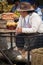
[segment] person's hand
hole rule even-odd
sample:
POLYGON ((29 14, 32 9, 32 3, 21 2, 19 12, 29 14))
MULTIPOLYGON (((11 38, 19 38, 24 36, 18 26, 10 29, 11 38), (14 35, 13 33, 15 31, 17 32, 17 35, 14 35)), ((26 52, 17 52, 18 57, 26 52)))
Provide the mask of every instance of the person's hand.
POLYGON ((17 28, 16 31, 17 35, 18 34, 22 33, 22 28, 17 28))

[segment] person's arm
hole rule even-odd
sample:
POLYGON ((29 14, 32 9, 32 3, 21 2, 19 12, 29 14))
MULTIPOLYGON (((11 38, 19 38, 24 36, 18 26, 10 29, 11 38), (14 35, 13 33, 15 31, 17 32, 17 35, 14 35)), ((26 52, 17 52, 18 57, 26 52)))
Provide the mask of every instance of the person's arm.
POLYGON ((22 33, 36 33, 37 32, 39 27, 41 23, 41 18, 37 15, 34 14, 34 15, 30 21, 32 23, 31 26, 33 27, 29 28, 22 28, 22 33))
POLYGON ((21 19, 23 18, 20 16, 17 26, 16 30, 16 34, 18 34, 22 32, 22 24, 20 23, 22 23, 21 19))

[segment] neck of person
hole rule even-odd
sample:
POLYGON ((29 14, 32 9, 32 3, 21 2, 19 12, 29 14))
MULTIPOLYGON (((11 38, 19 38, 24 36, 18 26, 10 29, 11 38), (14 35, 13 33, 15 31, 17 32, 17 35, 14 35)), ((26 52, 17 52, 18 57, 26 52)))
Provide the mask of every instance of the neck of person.
POLYGON ((24 18, 29 14, 24 14, 26 15, 22 16, 24 18))

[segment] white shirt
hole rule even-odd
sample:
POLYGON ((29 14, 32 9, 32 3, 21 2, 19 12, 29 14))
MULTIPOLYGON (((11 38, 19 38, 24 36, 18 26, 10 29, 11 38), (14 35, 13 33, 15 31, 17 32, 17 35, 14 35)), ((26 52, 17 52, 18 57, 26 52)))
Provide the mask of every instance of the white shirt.
POLYGON ((40 26, 38 31, 39 33, 43 33, 43 21, 40 26))
POLYGON ((18 24, 17 28, 18 26, 19 28, 22 27, 22 32, 25 33, 34 33, 38 32, 39 27, 42 21, 41 20, 40 16, 36 13, 35 12, 31 14, 33 15, 28 15, 25 17, 26 23, 29 18, 29 21, 30 27, 26 28, 23 27, 24 22, 24 18, 21 16, 20 16, 18 24))

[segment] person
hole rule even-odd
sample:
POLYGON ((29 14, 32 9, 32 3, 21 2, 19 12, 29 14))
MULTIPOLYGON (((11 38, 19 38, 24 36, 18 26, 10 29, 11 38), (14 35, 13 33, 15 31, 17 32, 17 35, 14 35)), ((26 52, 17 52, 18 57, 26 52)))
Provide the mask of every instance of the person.
POLYGON ((20 7, 20 0, 16 0, 15 3, 15 4, 12 8, 10 12, 13 12, 20 7))
POLYGON ((39 2, 38 1, 34 1, 33 4, 32 4, 36 12, 37 13, 38 13, 42 20, 42 12, 40 7, 39 6, 39 2))
MULTIPOLYGON (((16 30, 16 45, 18 49, 23 49, 25 44, 24 37, 25 35, 26 37, 26 34, 30 34, 34 35, 32 34, 38 32, 38 29, 42 21, 41 20, 40 16, 36 13, 35 13, 34 9, 31 5, 31 4, 27 2, 23 2, 20 4, 20 8, 17 9, 18 12, 19 10, 20 16, 16 30)), ((29 43, 26 45, 29 46, 29 43)), ((29 35, 27 35, 27 36, 28 36, 29 35)))

